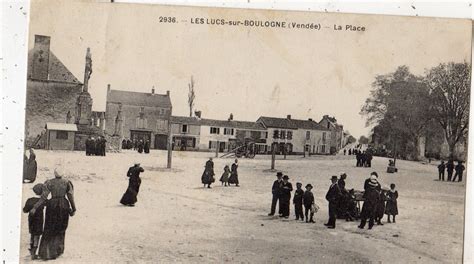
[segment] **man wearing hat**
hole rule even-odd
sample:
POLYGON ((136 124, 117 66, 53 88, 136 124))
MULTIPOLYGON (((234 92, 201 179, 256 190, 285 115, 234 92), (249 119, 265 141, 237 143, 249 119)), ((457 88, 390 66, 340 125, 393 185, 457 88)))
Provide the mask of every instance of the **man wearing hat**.
POLYGON ((330 203, 328 204, 329 214, 329 218, 328 223, 324 224, 329 228, 334 229, 336 225, 336 215, 338 203, 341 196, 341 192, 337 183, 339 177, 335 176, 331 176, 331 184, 328 191, 326 195, 326 200, 330 203))
POLYGON ((306 223, 314 223, 314 222, 313 218, 314 214, 311 210, 311 208, 314 203, 314 196, 311 190, 312 190, 313 186, 311 184, 307 184, 305 187, 306 191, 304 193, 303 197, 303 201, 305 209, 305 213, 306 223), (310 216, 308 219, 308 212, 310 212, 310 216))
MULTIPOLYGON (((281 188, 283 183, 282 178, 283 175, 282 172, 277 172, 277 180, 274 181, 272 188, 272 197, 271 212, 267 215, 272 216, 275 214, 276 205, 280 198, 281 192, 281 188)), ((279 213, 281 216, 281 201, 279 204, 279 213)))
POLYGON ((280 199, 281 209, 281 213, 280 217, 289 218, 290 212, 290 207, 291 193, 293 190, 292 184, 288 181, 289 179, 288 175, 284 175, 283 177, 283 181, 281 189, 281 195, 280 199))

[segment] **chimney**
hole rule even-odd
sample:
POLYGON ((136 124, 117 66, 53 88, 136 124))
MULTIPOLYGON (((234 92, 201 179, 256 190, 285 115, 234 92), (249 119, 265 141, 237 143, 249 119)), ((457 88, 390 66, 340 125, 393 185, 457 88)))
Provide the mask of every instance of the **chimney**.
POLYGON ((228 121, 232 121, 233 119, 233 115, 231 112, 230 115, 228 119, 228 121))
POLYGON ((168 96, 170 96, 170 91, 168 89, 166 92, 166 96, 170 97, 168 96))
POLYGON ((308 121, 313 121, 313 119, 312 118, 308 118, 308 121))
POLYGON ((287 119, 291 119, 291 115, 287 115, 287 119))
POLYGON ((155 94, 155 90, 154 85, 151 90, 151 94, 155 94))
POLYGON ((33 51, 33 57, 32 61, 30 77, 33 79, 42 80, 48 80, 49 70, 50 43, 50 36, 35 35, 35 41, 33 51))
POLYGON ((199 120, 201 117, 201 111, 195 111, 195 115, 199 120))
POLYGON ((111 88, 111 85, 109 84, 107 84, 107 92, 110 92, 111 88))

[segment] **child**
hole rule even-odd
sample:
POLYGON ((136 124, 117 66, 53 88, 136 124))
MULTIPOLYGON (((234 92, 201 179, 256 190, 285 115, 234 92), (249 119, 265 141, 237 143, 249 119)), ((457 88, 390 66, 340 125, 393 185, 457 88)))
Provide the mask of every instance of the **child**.
POLYGON ((296 221, 297 220, 299 220, 301 218, 302 221, 304 221, 303 210, 303 199, 304 191, 300 188, 302 187, 302 183, 298 182, 296 184, 297 188, 295 192, 293 201, 295 208, 296 221))
POLYGON ((230 170, 228 165, 227 164, 224 168, 224 171, 220 179, 220 181, 223 183, 221 184, 227 187, 228 186, 228 182, 230 173, 230 170))
POLYGON ((305 209, 305 211, 306 223, 310 222, 311 223, 315 223, 313 219, 314 214, 311 210, 312 205, 314 204, 314 197, 312 192, 311 191, 313 187, 310 183, 305 186, 306 190, 303 196, 303 201, 305 209), (308 211, 310 211, 310 217, 308 220, 308 211))
MULTIPOLYGON (((36 211, 35 214, 29 214, 28 219, 29 233, 31 234, 30 245, 30 253, 32 260, 37 258, 36 252, 39 244, 39 239, 43 232, 43 210, 44 206, 40 206, 36 211)), ((27 200, 23 209, 23 213, 27 213, 31 211, 36 203, 41 199, 37 197, 32 197, 27 200)), ((44 184, 36 184, 33 188, 34 193, 38 196, 42 195, 44 184)))
POLYGON ((391 189, 388 191, 387 196, 388 200, 386 204, 385 213, 386 214, 387 214, 388 221, 386 222, 391 223, 390 216, 391 214, 393 217, 393 223, 395 223, 395 216, 398 215, 398 208, 397 204, 398 192, 395 188, 396 187, 395 184, 392 183, 390 186, 391 189))

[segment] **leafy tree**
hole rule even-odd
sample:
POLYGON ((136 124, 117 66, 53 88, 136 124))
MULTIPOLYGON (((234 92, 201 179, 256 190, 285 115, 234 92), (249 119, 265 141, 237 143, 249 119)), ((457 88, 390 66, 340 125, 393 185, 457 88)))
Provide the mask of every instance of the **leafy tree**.
POLYGON ((439 123, 444 131, 445 137, 449 147, 450 158, 454 156, 455 147, 458 142, 465 137, 468 129, 469 117, 470 80, 471 66, 467 63, 452 63, 443 63, 429 70, 425 79, 425 83, 429 87, 432 101, 435 118, 439 123))
POLYGON ((359 141, 359 144, 367 144, 369 143, 369 139, 365 136, 361 135, 363 136, 360 136, 358 143, 359 141))

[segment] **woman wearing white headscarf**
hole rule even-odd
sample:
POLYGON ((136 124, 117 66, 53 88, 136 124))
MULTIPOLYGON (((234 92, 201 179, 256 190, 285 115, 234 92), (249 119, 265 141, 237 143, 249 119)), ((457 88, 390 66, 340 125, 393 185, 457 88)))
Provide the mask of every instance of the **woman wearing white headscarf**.
POLYGON ((39 250, 39 257, 44 260, 55 259, 61 255, 64 251, 65 232, 68 226, 69 216, 74 216, 76 209, 74 201, 73 186, 69 180, 63 178, 64 174, 62 168, 56 168, 54 172, 55 178, 48 180, 44 183, 43 191, 40 199, 36 204, 31 212, 33 215, 37 209, 46 202, 46 210, 44 227, 44 231, 41 240, 39 250), (51 193, 51 198, 47 198, 51 193))
POLYGON ((363 230, 368 218, 369 220, 369 225, 368 229, 372 229, 374 223, 378 199, 380 199, 380 194, 381 186, 377 179, 378 179, 378 175, 376 172, 372 172, 369 178, 365 180, 364 187, 364 193, 363 197, 365 198, 360 217, 361 217, 361 222, 358 227, 363 230))

